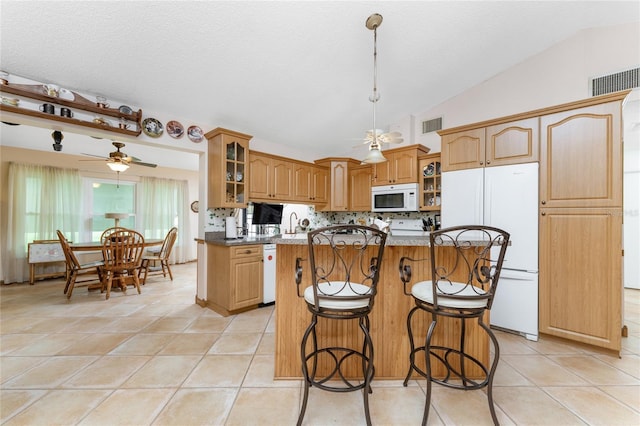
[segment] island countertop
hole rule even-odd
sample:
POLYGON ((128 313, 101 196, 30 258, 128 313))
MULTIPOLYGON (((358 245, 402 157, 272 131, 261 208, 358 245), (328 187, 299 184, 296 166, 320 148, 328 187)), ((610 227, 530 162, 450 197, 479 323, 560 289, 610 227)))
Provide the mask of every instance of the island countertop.
MULTIPOLYGON (((308 245, 307 233, 285 234, 279 234, 270 236, 264 235, 251 235, 233 239, 224 239, 224 232, 205 233, 204 243, 227 246, 262 244, 308 245)), ((430 243, 429 236, 400 236, 388 235, 386 243, 386 246, 424 246, 428 247, 430 243)), ((350 238, 355 238, 347 233, 339 236, 348 242, 350 238)))

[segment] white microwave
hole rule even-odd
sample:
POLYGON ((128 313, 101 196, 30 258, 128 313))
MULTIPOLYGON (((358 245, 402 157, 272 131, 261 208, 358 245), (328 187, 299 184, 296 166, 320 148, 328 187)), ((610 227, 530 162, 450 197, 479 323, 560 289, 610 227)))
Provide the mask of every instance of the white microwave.
POLYGON ((418 201, 419 185, 416 183, 405 184, 376 186, 372 187, 372 212, 401 212, 418 211, 418 201))

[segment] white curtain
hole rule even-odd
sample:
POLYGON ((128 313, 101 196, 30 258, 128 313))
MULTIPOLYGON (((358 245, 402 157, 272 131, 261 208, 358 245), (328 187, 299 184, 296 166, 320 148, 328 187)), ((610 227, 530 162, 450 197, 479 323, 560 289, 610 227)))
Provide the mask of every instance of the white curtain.
POLYGON ((5 283, 20 282, 27 281, 29 276, 28 270, 27 253, 28 243, 37 240, 57 239, 56 230, 61 230, 69 240, 75 240, 79 237, 82 225, 82 183, 78 170, 64 169, 39 165, 10 163, 8 181, 8 228, 4 246, 5 254, 2 258, 5 283))
POLYGON ((174 226, 178 228, 178 236, 170 257, 171 263, 182 263, 195 258, 195 243, 190 231, 191 227, 189 221, 189 205, 188 182, 184 181, 146 177, 142 177, 137 191, 137 210, 139 214, 136 227, 142 232, 145 238, 154 239, 164 238, 169 230, 174 226))

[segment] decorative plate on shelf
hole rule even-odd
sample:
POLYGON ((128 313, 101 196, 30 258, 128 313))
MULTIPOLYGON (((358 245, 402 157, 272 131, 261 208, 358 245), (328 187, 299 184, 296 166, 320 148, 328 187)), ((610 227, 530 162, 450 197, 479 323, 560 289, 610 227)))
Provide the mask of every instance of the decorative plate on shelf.
POLYGON ((156 138, 161 136, 164 130, 161 122, 154 118, 147 118, 142 121, 142 129, 144 133, 148 136, 156 138))
POLYGON ((179 122, 174 120, 167 122, 166 127, 167 132, 172 138, 177 139, 181 138, 184 134, 184 129, 183 125, 179 122))
POLYGON ((199 143, 203 141, 204 137, 204 134, 201 128, 197 126, 190 126, 188 129, 187 133, 190 140, 195 143, 199 143))
POLYGON ((199 202, 197 201, 195 201, 191 203, 190 207, 191 209, 194 213, 198 213, 199 211, 199 202))
POLYGON ((121 105, 118 110, 119 110, 120 113, 129 115, 133 114, 133 111, 129 106, 125 105, 121 105))
POLYGON ((423 175, 426 177, 429 176, 433 176, 435 173, 435 167, 434 163, 430 163, 427 167, 425 167, 423 171, 423 175))

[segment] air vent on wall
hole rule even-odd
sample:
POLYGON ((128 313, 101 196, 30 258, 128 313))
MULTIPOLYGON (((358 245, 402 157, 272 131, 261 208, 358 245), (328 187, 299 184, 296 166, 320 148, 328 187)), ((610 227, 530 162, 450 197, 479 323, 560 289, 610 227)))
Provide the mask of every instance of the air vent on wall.
POLYGON ((591 82, 592 90, 592 96, 596 96, 615 92, 628 89, 636 88, 640 87, 640 68, 636 68, 604 76, 593 78, 591 82))
POLYGON ((422 133, 424 134, 436 131, 442 129, 442 117, 437 118, 428 120, 422 122, 422 133))

